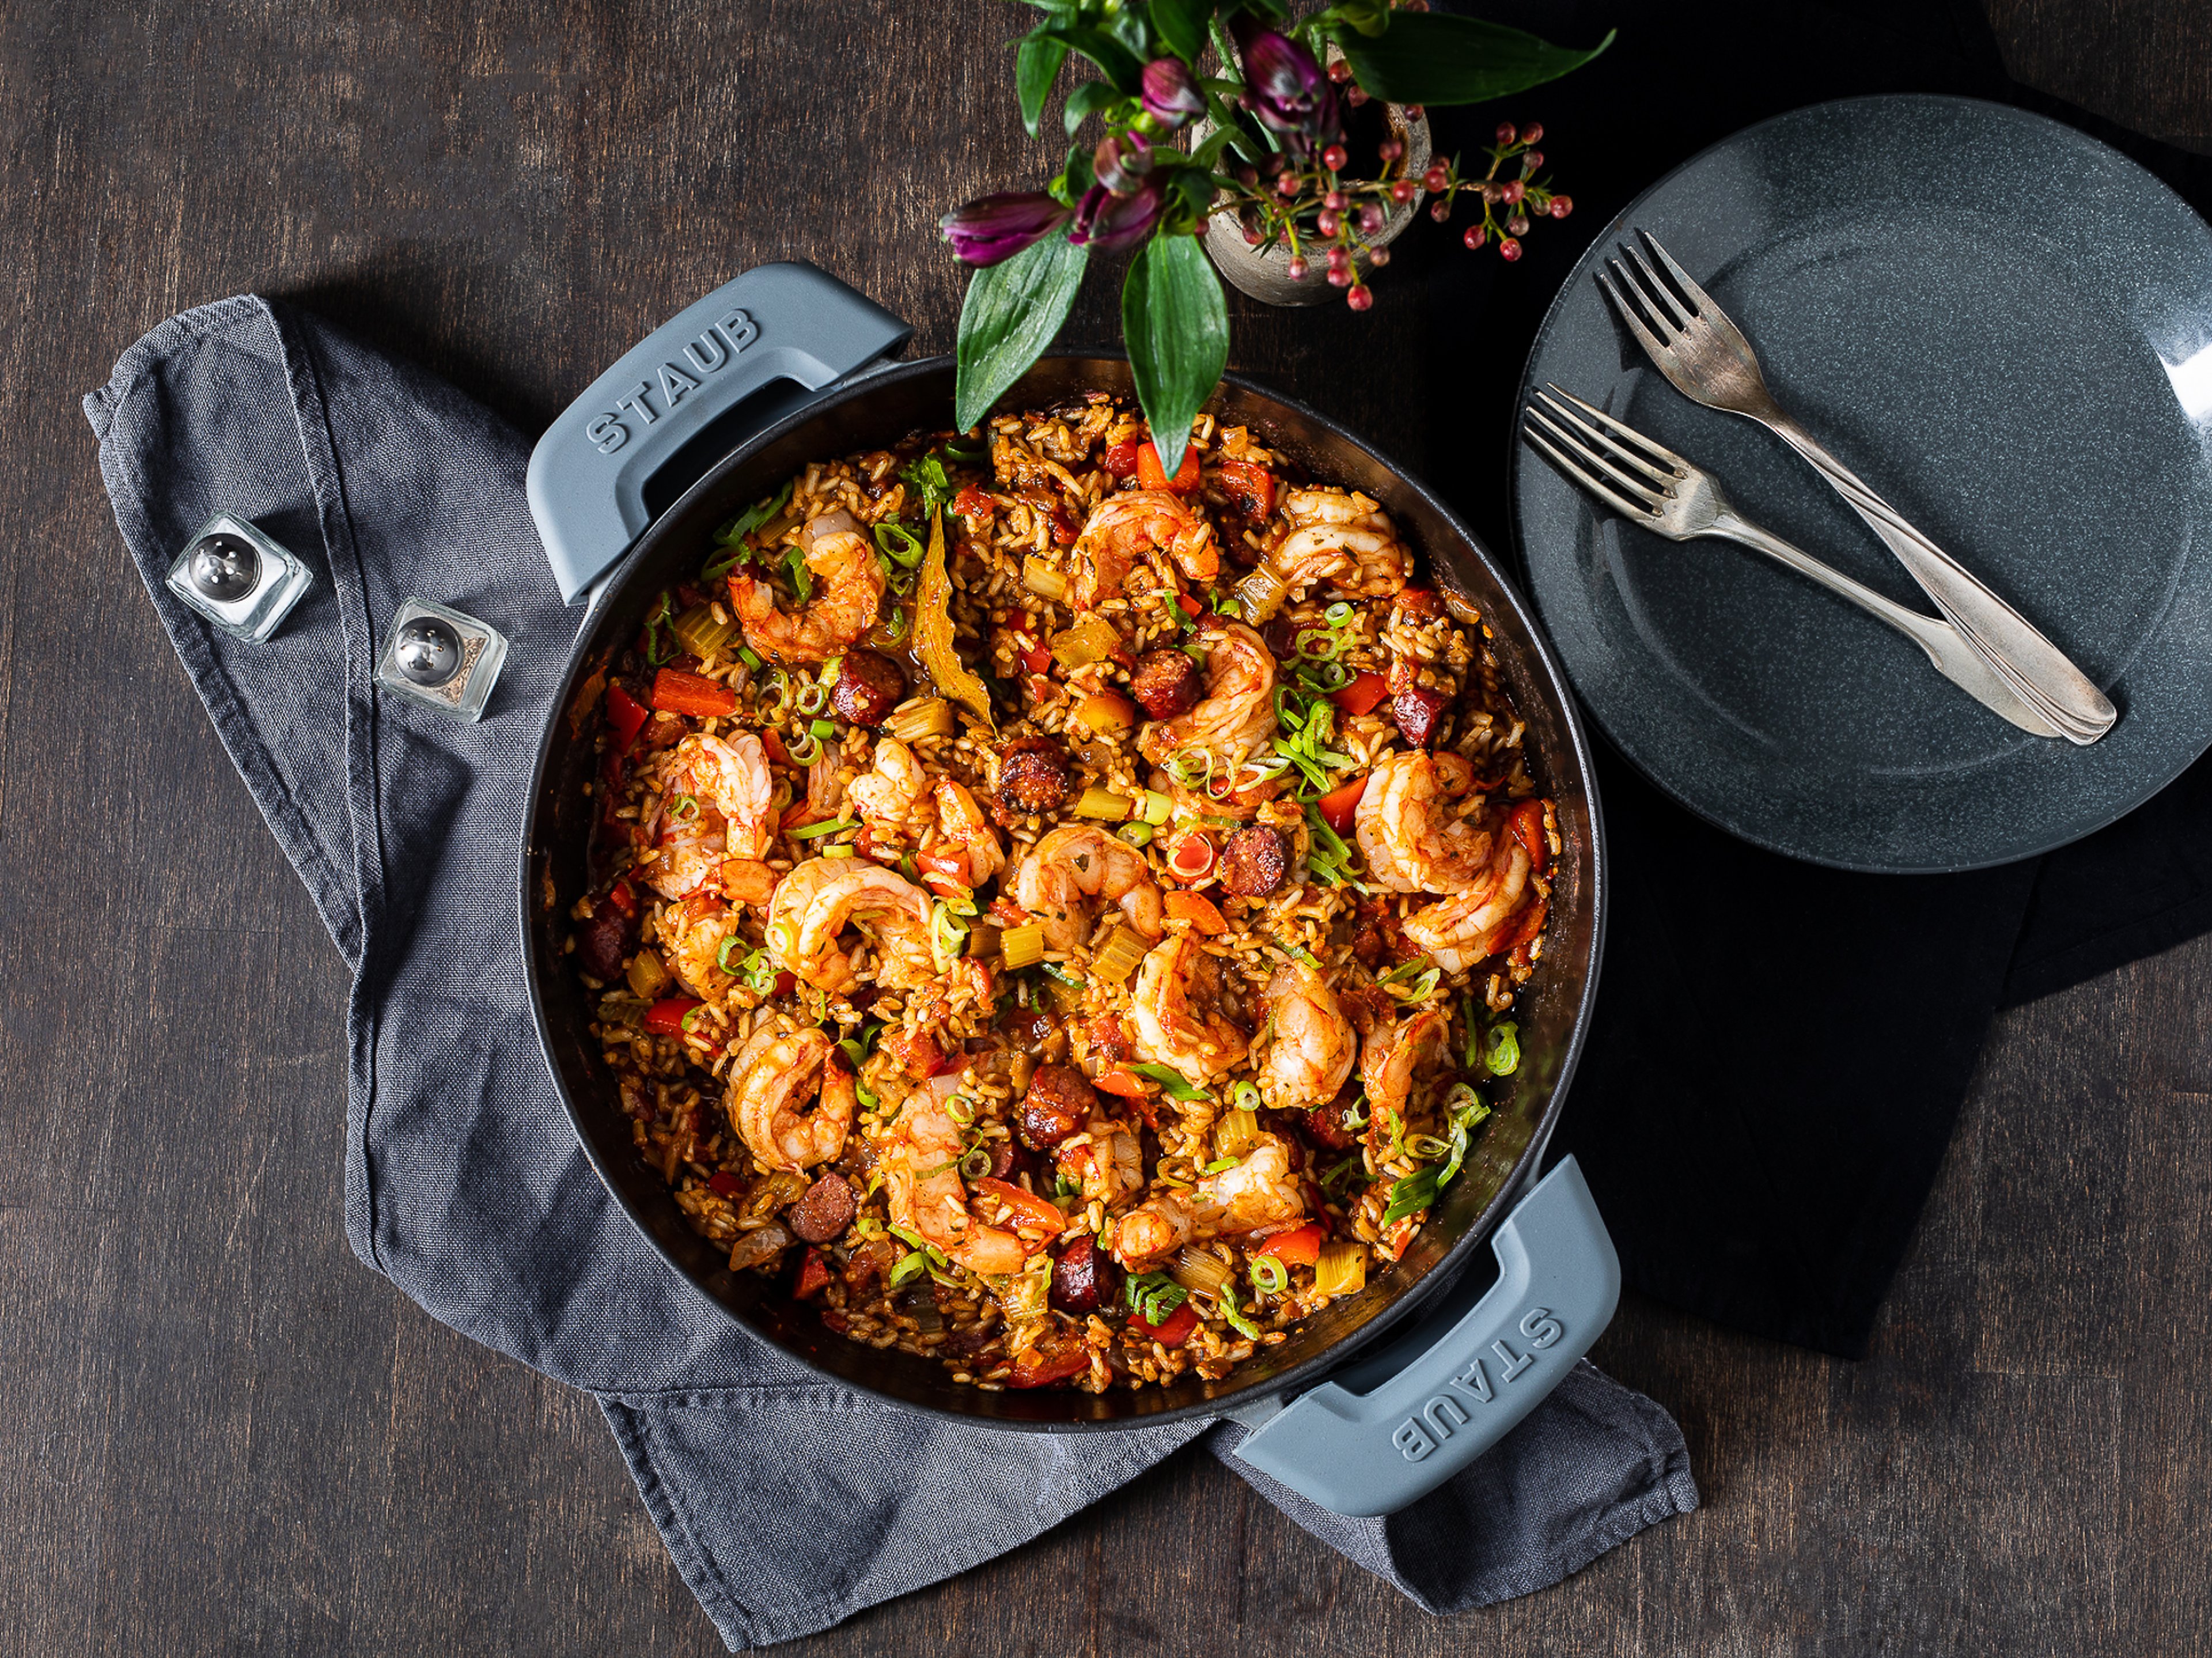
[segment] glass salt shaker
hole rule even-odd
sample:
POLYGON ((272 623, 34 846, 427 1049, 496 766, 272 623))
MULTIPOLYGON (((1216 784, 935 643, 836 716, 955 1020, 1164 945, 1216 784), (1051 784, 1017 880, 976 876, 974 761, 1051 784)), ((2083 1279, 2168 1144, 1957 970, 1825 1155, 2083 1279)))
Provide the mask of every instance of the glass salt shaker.
POLYGON ((219 512, 200 526, 167 573, 167 586, 214 626, 251 643, 268 640, 313 582, 309 568, 294 554, 241 517, 219 512))
POLYGON ((429 601, 410 598, 396 611, 375 675, 380 684, 470 722, 480 719, 507 652, 507 641, 495 629, 465 613, 429 601))

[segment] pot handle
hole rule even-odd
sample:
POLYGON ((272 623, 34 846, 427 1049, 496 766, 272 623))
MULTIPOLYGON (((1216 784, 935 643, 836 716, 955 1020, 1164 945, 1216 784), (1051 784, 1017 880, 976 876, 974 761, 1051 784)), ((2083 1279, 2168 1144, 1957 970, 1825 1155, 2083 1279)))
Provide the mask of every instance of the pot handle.
POLYGON ((705 437, 693 474, 846 376, 896 349, 913 331, 908 324, 806 263, 768 264, 748 270, 669 319, 595 380, 548 428, 533 450, 526 476, 526 498, 564 602, 574 604, 623 556, 653 517, 647 487, 694 441, 705 437), (781 381, 796 383, 737 415, 739 405, 781 381))
POLYGON ((1522 1420, 1566 1375, 1609 1322, 1620 1295, 1619 1260, 1580 1169, 1569 1155, 1542 1179, 1498 1228, 1492 1240, 1501 1275, 1480 1295, 1463 1283, 1413 1329, 1275 1412, 1236 1447, 1236 1455, 1324 1508, 1351 1516, 1376 1516, 1404 1508, 1464 1468, 1522 1420))

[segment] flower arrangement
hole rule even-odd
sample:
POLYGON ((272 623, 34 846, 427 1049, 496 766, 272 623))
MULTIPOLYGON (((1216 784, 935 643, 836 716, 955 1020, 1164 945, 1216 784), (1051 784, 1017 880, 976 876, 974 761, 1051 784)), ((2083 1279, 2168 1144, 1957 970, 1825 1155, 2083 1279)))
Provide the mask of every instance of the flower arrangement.
POLYGON ((1198 240, 1212 214, 1231 210, 1251 246, 1285 248, 1293 281, 1316 258, 1355 311, 1374 303, 1364 270, 1388 264, 1388 247, 1367 245, 1392 203, 1430 194, 1432 217, 1448 221, 1462 196, 1480 202, 1482 217, 1462 238, 1511 262, 1536 216, 1565 217, 1573 203, 1542 176, 1541 126, 1501 125, 1480 173, 1443 161, 1409 178, 1399 140, 1380 142, 1376 178, 1352 179, 1346 112, 1375 99, 1418 108, 1496 99, 1559 76, 1604 51, 1613 35, 1587 52, 1559 48, 1516 29, 1426 9, 1426 0, 1344 0, 1291 21, 1279 0, 1029 0, 1044 16, 1017 45, 1015 81, 1024 123, 1036 136, 1048 97, 1072 56, 1089 62, 1101 76, 1073 86, 1063 111, 1070 139, 1096 118, 1104 136, 1072 143, 1064 167, 1045 190, 987 195, 945 216, 941 229, 960 258, 975 266, 957 333, 956 418, 968 430, 1057 337, 1094 253, 1135 250, 1121 295, 1123 331, 1138 393, 1165 470, 1178 466, 1192 422, 1227 365, 1225 296, 1198 240))

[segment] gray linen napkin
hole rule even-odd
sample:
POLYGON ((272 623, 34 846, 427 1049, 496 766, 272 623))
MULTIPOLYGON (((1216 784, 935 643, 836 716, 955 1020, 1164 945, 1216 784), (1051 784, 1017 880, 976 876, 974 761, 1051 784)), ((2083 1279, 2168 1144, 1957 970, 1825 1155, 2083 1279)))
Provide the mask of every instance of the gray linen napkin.
MULTIPOLYGON (((84 401, 118 525, 150 596, 231 756, 353 970, 344 1218, 354 1250, 442 1321, 598 1398, 677 1566, 732 1649, 798 1637, 1028 1540, 1197 1436, 1225 1459, 1242 1430, 1200 1422, 1079 1437, 1029 1435, 939 1420, 831 1386, 742 1331, 650 1250, 606 1194, 567 1123, 531 1034, 513 889, 530 756, 579 620, 560 604, 524 502, 525 440, 451 386, 283 306, 243 295, 185 313, 155 329, 84 401), (246 516, 311 564, 318 584, 271 641, 248 646, 206 626, 162 585, 185 537, 216 509, 246 516), (446 602, 501 628, 514 647, 482 724, 466 726, 374 689, 371 669, 392 610, 410 595, 446 602)), ((1299 1524, 1433 1611, 1474 1606, 1544 1587, 1697 1498, 1680 1431, 1663 1411, 1585 1364, 1493 1452, 1434 1497, 1387 1521, 1345 1521, 1230 1461, 1299 1524)))

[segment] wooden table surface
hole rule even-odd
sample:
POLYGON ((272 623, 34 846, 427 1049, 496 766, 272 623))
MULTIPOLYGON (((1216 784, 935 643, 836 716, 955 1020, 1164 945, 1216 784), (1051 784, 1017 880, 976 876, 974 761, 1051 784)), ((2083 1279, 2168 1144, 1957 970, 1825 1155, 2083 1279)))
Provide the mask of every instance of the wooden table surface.
MULTIPOLYGON (((143 330, 177 309, 249 288, 285 295, 449 374, 530 430, 662 315, 761 257, 810 257, 916 321, 923 349, 950 348, 960 285, 927 232, 945 203, 1033 167, 1006 94, 1009 9, 761 0, 726 7, 439 5, 91 3, 0 9, 0 220, 10 227, 0 621, 0 1648, 10 1652, 711 1653, 720 1643, 667 1560, 592 1403, 438 1326, 349 1255, 339 1226, 345 975, 188 689, 120 549, 76 399, 143 330)), ((1186 1455, 1012 1556, 800 1644, 806 1652, 1551 1653, 2182 1652, 2212 1642, 2212 1401, 2200 1365, 2212 1316, 2212 938, 2002 1017, 1870 1359, 1856 1365, 1726 1333, 1632 1297, 1594 1357, 1681 1420, 1706 1502, 1546 1594, 1437 1620, 1309 1540, 1207 1457, 1186 1455)), ((2212 150, 2212 24, 2199 1, 1990 0, 2014 72, 2142 130, 2212 150)), ((1351 321, 1239 308, 1236 360, 1417 457, 1416 417, 1386 390, 1431 349, 1416 321, 1378 308, 1358 339, 1369 373, 1330 373, 1351 321)), ((1094 296, 1076 337, 1102 337, 1110 315, 1094 296)))

